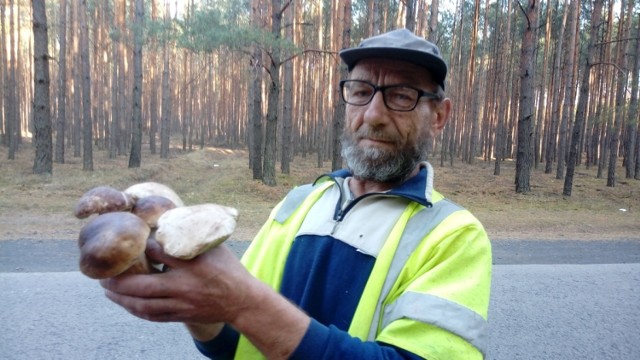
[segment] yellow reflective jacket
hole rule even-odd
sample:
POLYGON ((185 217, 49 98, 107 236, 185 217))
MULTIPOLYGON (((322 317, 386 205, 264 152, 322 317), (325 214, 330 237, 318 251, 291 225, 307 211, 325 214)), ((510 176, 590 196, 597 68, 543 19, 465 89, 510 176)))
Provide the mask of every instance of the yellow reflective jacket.
MULTIPOLYGON (((486 323, 489 301, 491 274, 491 248, 489 239, 481 224, 471 213, 446 199, 439 193, 430 189, 430 180, 426 178, 427 206, 415 201, 409 201, 382 245, 351 322, 348 333, 364 341, 376 341, 390 344, 431 360, 482 359, 487 348, 486 323)), ((292 244, 309 211, 336 184, 334 176, 293 190, 273 211, 243 257, 242 262, 254 276, 278 290, 281 284, 285 265, 292 244)), ((262 357, 246 338, 241 336, 236 352, 235 359, 257 359, 262 357)), ((433 171, 426 162, 427 171, 433 171)))

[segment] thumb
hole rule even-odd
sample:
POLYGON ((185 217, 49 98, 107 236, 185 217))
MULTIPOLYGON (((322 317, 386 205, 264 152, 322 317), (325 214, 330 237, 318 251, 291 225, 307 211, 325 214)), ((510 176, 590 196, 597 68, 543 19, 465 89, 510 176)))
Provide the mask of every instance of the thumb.
POLYGON ((148 239, 145 251, 145 254, 149 260, 155 264, 164 264, 164 268, 176 268, 180 267, 186 261, 168 255, 164 252, 162 247, 153 236, 148 239))

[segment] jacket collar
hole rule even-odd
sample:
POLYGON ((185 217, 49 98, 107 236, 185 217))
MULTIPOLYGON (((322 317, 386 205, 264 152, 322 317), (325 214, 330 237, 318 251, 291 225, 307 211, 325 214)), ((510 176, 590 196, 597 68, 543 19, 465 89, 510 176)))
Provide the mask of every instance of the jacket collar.
MULTIPOLYGON (((391 189, 383 194, 404 197, 413 201, 417 202, 426 207, 432 207, 433 181, 433 169, 429 162, 424 161, 420 163, 420 169, 417 175, 409 179, 396 187, 391 189)), ((339 183, 339 179, 343 179, 352 176, 351 170, 346 169, 342 169, 320 176, 315 180, 314 185, 320 182, 330 180, 339 183)))

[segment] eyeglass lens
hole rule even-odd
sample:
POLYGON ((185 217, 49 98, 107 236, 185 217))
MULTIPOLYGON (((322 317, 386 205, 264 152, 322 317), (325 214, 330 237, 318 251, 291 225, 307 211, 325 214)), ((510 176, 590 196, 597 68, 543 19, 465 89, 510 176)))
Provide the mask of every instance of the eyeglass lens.
POLYGON ((419 91, 410 87, 399 85, 395 86, 379 87, 364 81, 354 80, 348 80, 343 82, 343 97, 346 102, 353 105, 360 106, 366 105, 374 98, 376 91, 381 91, 383 95, 383 99, 386 106, 393 110, 411 110, 415 107, 420 96, 419 91))

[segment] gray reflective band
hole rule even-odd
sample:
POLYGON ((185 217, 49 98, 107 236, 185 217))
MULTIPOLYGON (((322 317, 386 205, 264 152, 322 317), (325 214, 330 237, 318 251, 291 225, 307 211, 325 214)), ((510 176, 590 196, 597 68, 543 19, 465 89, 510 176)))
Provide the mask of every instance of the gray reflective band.
POLYGON ((274 219, 280 223, 282 223, 292 215, 293 213, 309 194, 314 190, 314 186, 311 184, 307 184, 295 188, 290 191, 287 195, 283 203, 276 214, 274 219))
POLYGON ((468 308, 446 299, 427 294, 423 294, 414 292, 406 292, 384 310, 383 327, 394 321, 402 318, 406 318, 430 324, 446 330, 464 339, 475 347, 484 355, 486 355, 487 345, 487 322, 482 316, 468 308))
POLYGON ((430 208, 424 208, 409 220, 402 235, 395 253, 380 294, 369 331, 368 340, 374 341, 376 337, 382 309, 382 302, 389 294, 401 271, 404 267, 409 257, 417 247, 422 240, 438 225, 445 219, 453 213, 463 209, 458 205, 445 199, 437 202, 430 208))

